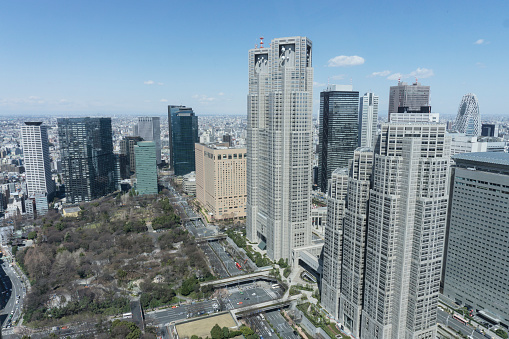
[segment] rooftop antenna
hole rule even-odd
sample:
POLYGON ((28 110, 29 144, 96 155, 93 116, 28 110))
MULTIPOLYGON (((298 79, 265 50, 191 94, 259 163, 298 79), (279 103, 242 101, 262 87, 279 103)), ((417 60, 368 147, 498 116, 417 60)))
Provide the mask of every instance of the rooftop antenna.
POLYGON ((263 43, 263 39, 265 38, 261 37, 260 38, 260 48, 264 49, 262 48, 264 48, 263 43))
POLYGON ((354 79, 350 78, 350 84, 353 88, 353 80, 354 79))
POLYGON ((399 84, 401 80, 401 76, 399 76, 398 79, 398 84, 399 84))

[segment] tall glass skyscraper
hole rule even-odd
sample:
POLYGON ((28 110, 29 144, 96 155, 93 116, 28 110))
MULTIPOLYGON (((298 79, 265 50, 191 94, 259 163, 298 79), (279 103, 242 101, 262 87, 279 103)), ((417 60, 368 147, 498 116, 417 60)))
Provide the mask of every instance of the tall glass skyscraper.
POLYGON ((78 203, 95 199, 115 191, 115 158, 113 152, 111 118, 85 118, 57 118, 60 148, 67 203, 78 203))
POLYGON ((135 155, 136 169, 136 191, 140 194, 158 194, 157 174, 156 147, 154 141, 139 141, 137 144, 133 146, 135 155))
POLYGON ((291 258, 293 248, 310 245, 311 241, 310 219, 312 148, 312 92, 313 88, 312 43, 307 37, 293 37, 273 39, 269 48, 257 48, 249 50, 249 80, 247 142, 247 238, 251 241, 259 243, 261 248, 266 248, 270 259, 291 258))
POLYGON ((138 121, 136 130, 138 131, 136 135, 142 138, 146 141, 152 141, 155 143, 157 164, 161 164, 161 150, 160 121, 160 117, 138 117, 138 121))
POLYGON ((353 91, 351 85, 329 85, 327 90, 320 93, 320 114, 319 137, 319 164, 318 185, 322 192, 326 192, 328 180, 331 178, 331 173, 337 168, 348 166, 348 162, 353 156, 354 151, 358 146, 359 112, 359 92, 353 91))
POLYGON ((468 136, 477 136, 481 135, 482 129, 481 120, 478 101, 476 95, 472 93, 469 93, 463 96, 459 106, 458 111, 454 125, 457 131, 461 133, 464 133, 468 136))
POLYGON ((194 155, 195 143, 199 143, 198 130, 198 118, 195 114, 192 109, 184 106, 178 106, 170 105, 168 106, 169 124, 169 136, 170 140, 169 144, 170 148, 170 162, 176 176, 178 176, 187 174, 195 170, 195 153, 194 155))

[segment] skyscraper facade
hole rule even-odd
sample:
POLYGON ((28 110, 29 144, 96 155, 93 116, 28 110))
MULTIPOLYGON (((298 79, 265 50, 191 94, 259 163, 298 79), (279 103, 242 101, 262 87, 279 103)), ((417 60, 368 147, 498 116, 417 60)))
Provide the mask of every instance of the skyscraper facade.
POLYGON ((74 203, 87 202, 115 191, 115 158, 113 152, 111 118, 90 118, 61 118, 57 119, 62 166, 66 195, 66 203, 74 203))
POLYGON ((359 117, 359 147, 365 147, 374 148, 376 141, 377 134, 378 112, 378 107, 379 97, 370 92, 364 94, 364 96, 360 98, 359 117))
POLYGON ((391 86, 390 89, 389 105, 388 109, 389 119, 390 120, 391 113, 395 113, 399 111, 398 109, 403 107, 410 111, 420 111, 423 106, 430 106, 429 100, 430 90, 430 86, 422 86, 420 83, 416 82, 410 85, 405 82, 398 82, 398 86, 391 86))
POLYGON ((366 263, 364 285, 364 298, 360 331, 362 339, 411 338, 435 338, 437 330, 437 313, 447 214, 450 140, 445 134, 445 124, 417 123, 391 123, 382 125, 380 142, 375 153, 373 172, 373 184, 370 192, 366 248, 366 263))
POLYGON ((138 136, 125 136, 120 142, 120 178, 125 179, 131 178, 129 177, 136 172, 136 163, 134 150, 134 146, 139 142, 145 140, 138 136))
POLYGON ((325 240, 323 250, 323 260, 321 302, 322 306, 337 319, 338 315, 341 280, 343 228, 343 219, 345 215, 346 202, 345 198, 347 194, 348 184, 348 168, 337 168, 332 173, 327 192, 327 223, 325 227, 325 240))
POLYGON ((156 146, 153 141, 139 141, 133 146, 135 155, 136 169, 136 190, 140 195, 149 194, 158 194, 157 171, 157 155, 156 146))
POLYGON ((454 162, 448 231, 448 241, 444 281, 444 296, 459 304, 475 309, 494 321, 509 325, 509 287, 508 283, 509 261, 508 237, 509 231, 509 155, 505 153, 482 152, 457 154, 453 158, 454 162))
POLYGON ((461 133, 464 133, 469 136, 477 136, 481 135, 482 127, 478 101, 476 95, 472 93, 469 93, 463 96, 459 106, 458 111, 454 125, 456 130, 461 133))
POLYGON ((355 337, 360 337, 360 328, 363 297, 365 259, 368 204, 370 188, 370 182, 373 165, 373 150, 370 148, 358 148, 354 153, 354 157, 350 162, 348 180, 348 191, 346 199, 346 205, 347 207, 343 221, 343 227, 342 250, 340 300, 338 319, 355 337))
POLYGON ((160 117, 138 117, 137 130, 137 136, 141 137, 144 141, 152 141, 155 143, 156 151, 156 158, 158 166, 161 162, 161 150, 160 121, 160 117))
POLYGON ((187 174, 195 170, 195 165, 194 144, 199 142, 198 131, 198 118, 195 114, 192 109, 184 106, 176 106, 170 105, 168 108, 169 119, 170 157, 170 162, 176 176, 178 176, 187 174))
POLYGON ((29 196, 42 195, 47 198, 45 204, 43 199, 38 199, 39 203, 36 207, 39 214, 45 214, 48 208, 48 201, 52 201, 55 191, 55 184, 51 176, 51 164, 48 140, 47 126, 42 125, 42 122, 25 122, 25 125, 21 127, 21 138, 24 157, 25 177, 29 196))
POLYGON ((353 91, 351 85, 329 85, 327 90, 320 93, 320 113, 319 136, 319 168, 318 185, 322 192, 326 192, 328 180, 331 178, 331 173, 337 168, 348 166, 348 161, 352 158, 354 150, 358 147, 359 116, 358 112, 359 106, 359 92, 353 91))
POLYGON ((246 216, 246 148, 240 148, 228 147, 228 143, 206 145, 197 143, 195 146, 196 168, 196 197, 199 202, 215 220, 243 218, 246 216))
POLYGON ((309 245, 311 241, 310 219, 312 147, 312 96, 313 80, 312 57, 312 42, 305 37, 273 38, 269 48, 256 48, 249 51, 249 83, 247 139, 247 236, 250 241, 260 242, 261 247, 266 246, 268 256, 274 260, 291 257, 292 250, 297 247, 309 245))

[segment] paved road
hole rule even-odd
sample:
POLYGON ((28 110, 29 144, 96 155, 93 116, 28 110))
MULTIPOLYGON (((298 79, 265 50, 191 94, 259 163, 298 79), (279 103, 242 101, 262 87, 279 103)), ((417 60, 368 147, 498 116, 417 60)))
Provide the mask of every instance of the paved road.
POLYGON ((217 301, 213 300, 209 300, 200 302, 193 304, 187 305, 183 305, 179 307, 166 309, 146 313, 146 319, 151 319, 155 325, 165 325, 170 323, 174 321, 181 320, 188 318, 193 317, 204 314, 214 313, 215 309, 214 305, 218 305, 217 301))
POLYGON ((268 320, 272 326, 280 336, 284 339, 300 339, 300 335, 295 335, 292 327, 288 323, 285 318, 281 315, 279 311, 275 310, 275 311, 266 312, 265 316, 266 320, 268 320))
POLYGON ((257 304, 277 299, 281 297, 283 292, 279 289, 272 289, 268 287, 260 287, 256 284, 252 284, 239 288, 234 287, 228 289, 229 293, 229 296, 222 299, 223 304, 226 305, 226 309, 229 310, 257 304))
MULTIPOLYGON (((6 286, 11 288, 10 296, 4 308, 0 313, 0 315, 4 315, 6 320, 2 323, 2 327, 8 326, 17 321, 20 316, 22 311, 23 299, 25 295, 25 290, 23 285, 18 275, 10 265, 4 262, 1 268, 2 272, 3 280, 6 284, 6 286), (9 280, 9 283, 6 281, 9 280)), ((12 331, 9 329, 3 329, 3 333, 8 334, 12 331)), ((3 293, 3 295, 7 295, 10 293, 3 293)))
POLYGON ((213 241, 208 243, 223 263, 225 265, 226 269, 230 275, 230 276, 234 276, 244 274, 245 272, 237 267, 234 260, 231 257, 224 249, 222 245, 218 242, 217 241, 213 241))
POLYGON ((439 309, 437 316, 438 323, 440 323, 457 331, 458 331, 467 336, 471 336, 475 339, 486 339, 483 334, 476 332, 474 328, 470 326, 466 325, 459 321, 455 319, 448 313, 439 309))
POLYGON ((221 279, 230 277, 230 276, 222 264, 221 261, 210 247, 208 243, 200 243, 202 244, 198 244, 198 245, 203 251, 207 257, 211 265, 212 270, 213 270, 215 275, 219 277, 221 279))

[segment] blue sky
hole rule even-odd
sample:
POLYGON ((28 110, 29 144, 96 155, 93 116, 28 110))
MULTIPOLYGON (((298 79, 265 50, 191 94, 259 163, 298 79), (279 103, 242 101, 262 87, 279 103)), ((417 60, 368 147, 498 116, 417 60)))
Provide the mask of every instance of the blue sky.
POLYGON ((422 84, 431 86, 431 103, 434 110, 443 114, 455 114, 463 94, 470 92, 477 93, 482 115, 509 114, 508 105, 500 102, 507 97, 509 72, 509 1, 335 1, 50 1, 0 1, 0 115, 19 115, 26 114, 81 115, 114 114, 165 115, 168 103, 192 106, 198 115, 215 114, 246 114, 248 50, 258 43, 261 35, 267 43, 273 38, 300 35, 309 37, 313 42, 315 115, 318 110, 319 93, 328 83, 352 84, 361 93, 371 90, 380 96, 380 113, 387 114, 389 86, 397 84, 398 72, 404 81, 413 82, 416 75, 422 84))

